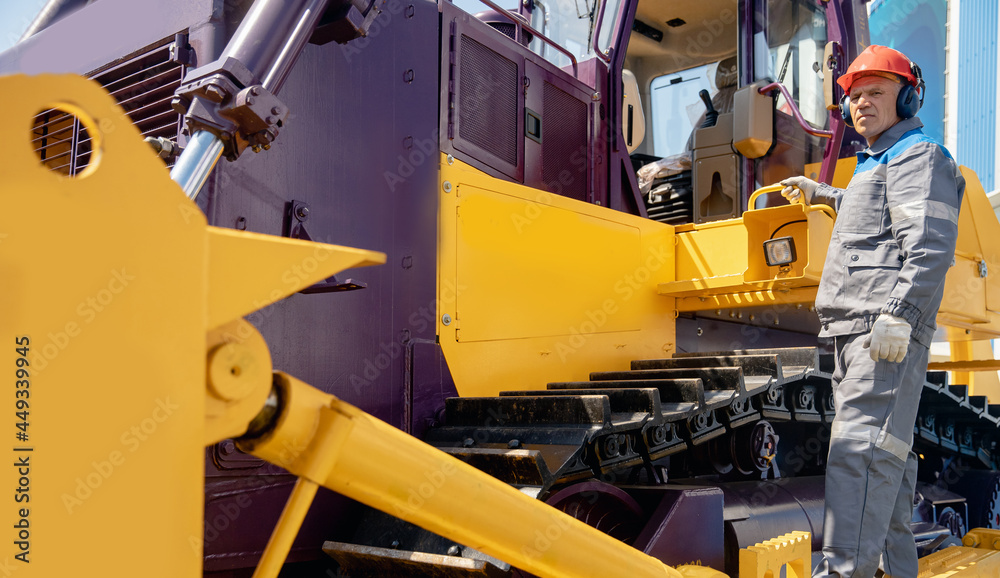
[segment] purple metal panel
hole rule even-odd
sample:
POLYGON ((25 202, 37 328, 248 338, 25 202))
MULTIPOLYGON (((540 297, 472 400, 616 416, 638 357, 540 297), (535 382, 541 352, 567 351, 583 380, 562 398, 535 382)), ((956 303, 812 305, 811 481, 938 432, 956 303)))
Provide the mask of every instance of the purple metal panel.
POLYGON ((525 65, 526 90, 525 106, 541 119, 541 135, 540 142, 528 137, 524 137, 524 183, 530 186, 587 202, 591 189, 590 175, 591 142, 591 127, 590 92, 583 90, 575 83, 567 81, 563 72, 556 73, 529 61, 525 65))
POLYGON ((448 2, 441 3, 441 59, 442 91, 440 119, 441 150, 457 157, 494 176, 523 183, 523 121, 524 92, 521 85, 524 74, 525 49, 509 38, 448 2))
POLYGON ((722 489, 713 487, 666 486, 660 492, 663 497, 635 542, 632 546, 670 565, 697 564, 723 571, 725 558, 723 512, 724 502, 722 489))
POLYGON ((602 76, 590 62, 579 63, 577 79, 570 70, 559 68, 448 2, 441 2, 442 17, 442 94, 440 118, 441 150, 493 176, 581 200, 592 201, 595 181, 594 164, 603 164, 605 160, 594 143, 597 108, 591 106, 594 89, 587 84, 602 76), (534 138, 525 132, 526 108, 541 117, 542 135, 534 138), (511 135, 516 137, 516 156, 512 148, 511 135), (544 111, 546 99, 550 101, 548 111, 544 111))
POLYGON ((439 424, 445 410, 445 399, 459 396, 439 343, 430 340, 410 341, 408 349, 408 373, 409 381, 407 390, 411 399, 408 432, 421 439, 428 428, 439 424))

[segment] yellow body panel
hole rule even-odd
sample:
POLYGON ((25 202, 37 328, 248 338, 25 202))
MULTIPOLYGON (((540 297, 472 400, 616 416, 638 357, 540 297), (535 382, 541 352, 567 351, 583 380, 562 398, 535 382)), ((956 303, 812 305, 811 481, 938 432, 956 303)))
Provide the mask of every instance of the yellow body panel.
POLYGON ((544 387, 549 381, 586 380, 592 371, 626 369, 632 359, 670 356, 674 347, 674 299, 656 294, 657 284, 674 280, 673 227, 493 178, 455 159, 451 165, 442 155, 439 230, 438 332, 441 345, 461 396, 495 395, 502 390, 544 387))

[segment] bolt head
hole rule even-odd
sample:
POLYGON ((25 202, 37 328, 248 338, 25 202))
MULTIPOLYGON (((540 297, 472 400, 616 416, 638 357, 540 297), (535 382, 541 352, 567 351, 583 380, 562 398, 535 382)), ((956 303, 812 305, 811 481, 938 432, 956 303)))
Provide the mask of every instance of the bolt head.
POLYGON ((451 324, 452 320, 451 316, 448 314, 444 314, 441 319, 443 325, 447 326, 451 324))
POLYGON ((452 183, 451 185, 450 181, 445 181, 443 184, 443 190, 447 193, 451 192, 452 188, 452 183))
POLYGON ((260 94, 260 88, 257 86, 255 86, 250 89, 250 94, 254 96, 256 96, 260 94))
POLYGON ((307 218, 310 212, 309 206, 299 206, 296 211, 297 216, 301 218, 307 218))
POLYGON ((276 107, 272 107, 271 112, 273 115, 277 115, 281 114, 281 108, 278 106, 274 106, 276 107))
POLYGON ((454 156, 450 154, 448 154, 446 158, 447 162, 448 165, 452 165, 454 162, 454 156))

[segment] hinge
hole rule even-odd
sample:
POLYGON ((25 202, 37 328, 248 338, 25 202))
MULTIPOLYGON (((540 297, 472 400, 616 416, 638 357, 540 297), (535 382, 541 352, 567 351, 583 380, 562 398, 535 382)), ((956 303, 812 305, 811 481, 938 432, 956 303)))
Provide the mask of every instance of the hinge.
POLYGON ((175 39, 169 48, 169 60, 178 64, 189 67, 194 65, 195 59, 194 51, 188 42, 189 38, 187 33, 179 33, 175 35, 175 39))

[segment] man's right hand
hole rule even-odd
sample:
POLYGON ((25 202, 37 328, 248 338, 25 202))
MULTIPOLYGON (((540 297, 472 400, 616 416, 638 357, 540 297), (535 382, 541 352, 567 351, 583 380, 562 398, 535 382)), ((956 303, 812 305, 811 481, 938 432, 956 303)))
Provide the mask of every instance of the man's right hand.
POLYGON ((812 204, 813 197, 819 186, 819 183, 804 177, 789 177, 779 182, 786 187, 781 192, 782 196, 792 203, 797 202, 800 196, 800 190, 805 196, 805 204, 812 204))

